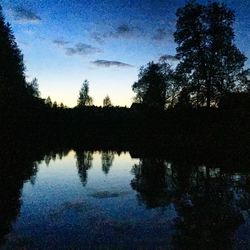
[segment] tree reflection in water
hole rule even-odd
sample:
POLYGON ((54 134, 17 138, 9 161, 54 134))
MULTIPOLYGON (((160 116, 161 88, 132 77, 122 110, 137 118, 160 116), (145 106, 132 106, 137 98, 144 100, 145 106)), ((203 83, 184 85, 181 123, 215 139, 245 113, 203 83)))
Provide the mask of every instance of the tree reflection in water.
POLYGON ((92 167, 93 155, 94 154, 90 151, 76 151, 75 158, 76 156, 76 164, 78 171, 79 176, 82 184, 84 186, 86 186, 88 177, 87 171, 92 167))
POLYGON ((34 160, 31 155, 25 154, 18 152, 8 151, 10 152, 4 151, 6 152, 1 152, 0 161, 0 247, 5 241, 5 237, 11 230, 12 224, 18 217, 21 205, 21 194, 24 182, 30 179, 34 181, 37 170, 37 165, 34 160))
POLYGON ((136 176, 131 182, 132 189, 135 189, 138 193, 138 201, 145 203, 148 208, 162 207, 169 204, 170 198, 170 193, 168 192, 166 182, 167 184, 167 167, 164 160, 158 159, 141 159, 139 164, 135 164, 132 169, 132 173, 136 176))
POLYGON ((110 169, 112 166, 114 159, 114 152, 110 151, 103 151, 102 154, 101 158, 102 162, 102 168, 103 172, 107 175, 109 173, 110 169))
MULTIPOLYGON (((165 160, 165 157, 155 157, 147 158, 143 157, 140 162, 132 167, 132 172, 134 176, 131 182, 131 186, 137 193, 137 197, 140 204, 145 204, 145 208, 152 209, 160 207, 165 208, 170 204, 175 207, 178 217, 173 221, 174 233, 172 240, 173 247, 177 249, 231 249, 233 242, 233 236, 236 230, 248 217, 248 212, 250 208, 250 176, 249 171, 234 170, 234 168, 215 168, 218 164, 208 163, 204 165, 180 156, 178 160, 165 160)), ((48 166, 52 159, 61 159, 68 154, 69 150, 50 150, 25 150, 20 146, 19 152, 13 152, 13 146, 0 153, 0 245, 4 244, 6 236, 11 230, 11 226, 18 217, 21 205, 21 195, 24 182, 28 180, 34 183, 37 170, 37 163, 43 159, 48 166)), ((92 167, 93 157, 93 151, 84 151, 76 150, 76 164, 79 176, 83 185, 87 184, 88 170, 92 167)), ((114 153, 110 151, 102 151, 101 157, 103 173, 108 174, 114 160, 114 153)), ((240 164, 248 165, 246 161, 240 164)))
POLYGON ((137 196, 140 203, 144 203, 147 208, 163 207, 173 203, 179 215, 175 222, 176 233, 173 238, 173 243, 176 249, 231 249, 233 241, 232 236, 236 229, 243 223, 250 207, 250 196, 249 192, 250 180, 250 175, 225 173, 222 169, 202 166, 188 165, 187 162, 177 162, 169 163, 163 160, 142 158, 138 165, 133 166, 132 171, 135 177, 131 182, 131 187, 138 192, 137 196))

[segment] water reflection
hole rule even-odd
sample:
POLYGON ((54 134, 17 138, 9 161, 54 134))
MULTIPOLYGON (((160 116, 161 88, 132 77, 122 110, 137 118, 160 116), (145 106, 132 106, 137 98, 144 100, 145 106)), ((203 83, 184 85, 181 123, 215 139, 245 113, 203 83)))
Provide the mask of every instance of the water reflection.
POLYGON ((78 169, 78 173, 82 184, 84 186, 87 184, 87 180, 88 176, 87 172, 92 166, 93 156, 93 152, 87 151, 82 151, 84 152, 78 151, 76 151, 75 155, 76 161, 76 165, 78 169))
MULTIPOLYGON (((92 151, 76 150, 72 158, 69 149, 55 150, 49 150, 45 153, 27 150, 13 153, 10 149, 1 153, 0 165, 0 246, 5 245, 6 236, 13 231, 12 227, 17 223, 22 206, 22 192, 24 184, 28 181, 36 188, 36 180, 43 159, 44 165, 51 166, 57 162, 63 162, 66 158, 73 167, 81 188, 76 185, 74 180, 67 193, 58 187, 58 195, 63 192, 66 200, 62 204, 63 208, 56 209, 56 205, 52 202, 54 211, 52 222, 44 219, 44 223, 60 222, 65 226, 69 222, 62 216, 69 216, 72 229, 77 230, 76 234, 85 231, 85 236, 81 239, 87 241, 90 236, 88 232, 92 234, 90 244, 100 245, 101 243, 109 247, 117 246, 118 242, 124 242, 131 241, 129 247, 142 247, 144 238, 149 238, 152 243, 162 247, 163 243, 176 249, 231 249, 237 240, 241 240, 241 234, 234 234, 243 223, 249 219, 250 203, 250 175, 248 171, 237 171, 232 168, 220 168, 218 163, 204 165, 186 158, 171 161, 166 157, 142 157, 133 165, 124 157, 120 157, 113 151, 102 151, 96 154, 92 151), (157 214, 157 225, 153 224, 158 207, 163 211, 175 211, 176 215, 170 216, 170 213, 157 214), (112 232, 107 239, 103 236, 107 227, 112 232), (115 166, 110 172, 111 165, 119 163, 120 167, 115 166), (93 226, 91 222, 96 220, 98 225, 93 226), (166 230, 171 236, 170 241, 166 234, 166 230), (75 200, 67 200, 69 197, 75 197, 75 200), (153 233, 156 227, 158 234, 153 233), (91 176, 91 169, 95 169, 91 176), (68 206, 64 204, 78 204, 68 206), (137 242, 140 236, 141 242, 137 242), (128 169, 127 173, 122 171, 128 169), (84 224, 85 220, 89 224, 84 224), (98 234, 102 232, 102 237, 98 234), (100 242, 96 237, 100 237, 100 242), (115 156, 117 159, 114 164, 115 156), (119 221, 123 216, 123 220, 119 221)), ((42 201, 50 194, 40 192, 43 196, 42 201)), ((56 177, 58 172, 55 167, 53 171, 56 177)), ((69 241, 77 236, 69 235, 69 241)), ((44 168, 44 173, 51 168, 44 168)), ((39 209, 36 216, 40 218, 39 209)), ((45 181, 45 185, 53 185, 45 181)), ((31 194, 30 199, 35 198, 31 194)))
POLYGON ((141 159, 139 164, 135 164, 132 168, 132 173, 134 174, 135 178, 131 181, 131 185, 133 189, 135 189, 138 193, 138 199, 139 203, 144 202, 148 208, 164 207, 169 204, 170 198, 170 193, 168 189, 167 169, 168 171, 167 165, 165 161, 161 159, 141 159))
POLYGON ((142 158, 139 164, 133 166, 132 171, 135 177, 131 182, 131 185, 138 193, 137 197, 140 204, 144 203, 147 208, 165 207, 170 203, 174 204, 179 217, 175 221, 176 232, 173 236, 173 244, 176 249, 231 249, 233 242, 233 234, 240 225, 249 217, 250 201, 249 187, 250 179, 250 175, 246 174, 233 173, 227 173, 218 168, 211 168, 203 166, 187 165, 185 161, 181 162, 168 162, 158 159, 150 159, 142 158))
POLYGON ((8 151, 1 151, 0 158, 0 247, 5 241, 5 237, 12 229, 12 223, 14 223, 18 217, 21 205, 21 193, 23 185, 29 179, 34 185, 35 176, 37 172, 37 163, 34 163, 33 155, 23 155, 18 152, 8 151))
POLYGON ((110 169, 112 166, 114 159, 114 152, 110 151, 106 151, 102 152, 102 158, 101 156, 102 164, 102 168, 103 172, 107 175, 109 173, 110 169))
POLYGON ((185 197, 180 197, 176 202, 176 206, 180 216, 180 219, 176 222, 177 232, 175 238, 176 248, 185 246, 185 249, 231 249, 232 239, 232 233, 238 228, 240 224, 244 223, 244 211, 239 202, 239 197, 243 195, 245 202, 249 203, 249 195, 244 187, 245 183, 242 177, 242 181, 238 182, 234 180, 232 175, 228 175, 216 169, 211 169, 204 167, 198 167, 191 172, 189 179, 189 186, 186 190, 185 197), (191 203, 187 203, 185 199, 188 199, 191 203))

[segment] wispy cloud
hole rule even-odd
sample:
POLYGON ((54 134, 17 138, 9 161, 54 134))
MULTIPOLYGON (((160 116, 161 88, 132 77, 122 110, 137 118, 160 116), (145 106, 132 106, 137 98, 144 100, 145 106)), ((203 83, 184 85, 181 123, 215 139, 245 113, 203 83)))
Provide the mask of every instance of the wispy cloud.
POLYGON ((129 64, 118 61, 101 60, 100 60, 95 60, 97 61, 93 61, 92 64, 96 65, 94 66, 103 67, 114 67, 112 66, 119 67, 134 67, 134 66, 129 64))
POLYGON ((101 49, 94 47, 91 45, 83 43, 78 43, 74 45, 76 46, 70 47, 65 48, 66 54, 70 56, 77 55, 84 56, 97 53, 101 53, 102 51, 101 49))
POLYGON ((15 20, 20 23, 38 23, 42 21, 41 17, 34 12, 32 10, 21 7, 15 7, 11 9, 11 12, 15 20))
POLYGON ((155 32, 152 38, 154 40, 161 41, 167 38, 168 34, 165 28, 158 28, 155 32))
POLYGON ((166 54, 164 55, 162 55, 159 59, 159 61, 170 61, 175 62, 179 60, 175 57, 177 56, 166 54))
POLYGON ((115 30, 108 33, 106 34, 107 38, 108 36, 116 38, 129 38, 133 36, 137 35, 138 29, 139 28, 126 24, 122 24, 115 28, 115 30))
POLYGON ((141 32, 141 29, 138 27, 126 24, 122 24, 113 28, 113 30, 101 33, 102 32, 93 32, 91 35, 92 39, 101 44, 105 42, 106 39, 127 39, 140 36, 141 32))
POLYGON ((103 44, 105 42, 105 38, 103 34, 97 32, 93 32, 92 34, 91 32, 91 38, 95 41, 100 44, 103 44))
POLYGON ((65 39, 56 39, 52 41, 55 45, 60 46, 67 46, 65 45, 69 44, 69 42, 64 40, 65 39))

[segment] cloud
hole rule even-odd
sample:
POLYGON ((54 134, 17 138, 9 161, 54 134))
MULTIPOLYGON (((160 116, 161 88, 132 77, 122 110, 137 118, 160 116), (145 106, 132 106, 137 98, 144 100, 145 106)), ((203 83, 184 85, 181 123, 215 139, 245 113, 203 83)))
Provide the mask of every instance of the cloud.
POLYGON ((65 48, 66 54, 70 56, 77 55, 83 56, 97 53, 101 53, 103 51, 98 48, 92 46, 92 45, 82 43, 78 43, 73 47, 69 47, 65 48))
POLYGON ((121 24, 123 25, 118 26, 113 34, 113 36, 118 37, 125 37, 134 35, 134 34, 136 30, 136 28, 132 26, 130 26, 126 24, 121 24))
POLYGON ((130 26, 126 24, 123 24, 116 27, 115 31, 111 32, 108 34, 106 34, 112 37, 119 38, 127 38, 135 35, 135 34, 137 30, 137 28, 133 26, 130 26))
POLYGON ((97 42, 97 43, 102 44, 103 44, 105 39, 104 35, 97 32, 93 32, 91 35, 91 38, 97 42))
POLYGON ((115 39, 127 39, 140 36, 141 30, 139 27, 133 26, 126 24, 122 24, 116 27, 111 31, 106 32, 102 33, 98 32, 93 32, 91 35, 92 39, 101 44, 105 42, 106 39, 114 38, 115 39))
POLYGON ((176 56, 165 54, 167 55, 162 55, 159 59, 159 61, 167 61, 165 60, 175 62, 179 60, 176 58, 176 56))
POLYGON ((158 28, 152 38, 154 40, 161 41, 165 39, 166 37, 167 39, 168 32, 167 34, 166 29, 162 28, 158 28))
POLYGON ((69 44, 69 42, 62 39, 56 39, 52 41, 53 43, 59 46, 64 46, 68 44, 69 44))
POLYGON ((12 8, 11 11, 14 18, 17 22, 24 23, 38 23, 42 20, 40 16, 39 16, 35 13, 29 9, 27 9, 20 7, 14 7, 16 8, 12 8))
POLYGON ((111 67, 115 66, 116 67, 134 67, 134 66, 129 64, 118 61, 101 60, 95 60, 97 61, 93 61, 92 63, 97 66, 100 67, 111 67))

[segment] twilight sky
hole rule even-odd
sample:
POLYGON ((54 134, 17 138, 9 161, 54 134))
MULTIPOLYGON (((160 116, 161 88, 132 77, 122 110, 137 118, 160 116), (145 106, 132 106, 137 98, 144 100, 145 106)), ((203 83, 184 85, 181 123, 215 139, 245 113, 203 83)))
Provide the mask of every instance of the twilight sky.
MULTIPOLYGON (((28 81, 37 76, 39 83, 39 87, 43 98, 50 96, 53 101, 62 102, 68 106, 72 107, 76 105, 79 91, 84 79, 88 79, 90 83, 90 94, 94 99, 94 105, 102 105, 103 98, 108 94, 113 104, 123 106, 130 106, 134 94, 131 89, 131 85, 136 81, 139 67, 153 60, 157 61, 162 55, 167 55, 171 62, 175 63, 171 56, 175 55, 175 45, 172 34, 175 29, 175 13, 177 8, 185 4, 186 0, 46 0, 0 0, 6 18, 11 24, 19 46, 22 51, 27 69, 26 72, 28 81)), ((250 0, 224 0, 226 4, 236 12, 235 32, 237 45, 246 56, 250 58, 250 0)), ((250 66, 249 59, 246 66, 250 66)), ((208 2, 204 0, 198 2, 208 2)))

